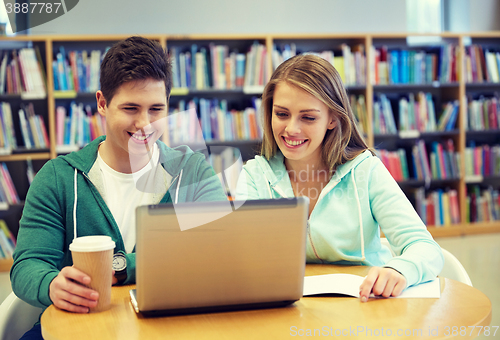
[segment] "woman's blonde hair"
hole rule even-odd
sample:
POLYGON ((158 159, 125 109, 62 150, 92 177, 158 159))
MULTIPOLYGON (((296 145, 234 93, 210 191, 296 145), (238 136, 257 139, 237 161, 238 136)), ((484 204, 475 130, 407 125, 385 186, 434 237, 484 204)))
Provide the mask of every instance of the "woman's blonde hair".
POLYGON ((264 90, 262 98, 263 126, 264 135, 261 150, 261 154, 269 160, 276 154, 277 146, 273 133, 271 124, 273 107, 273 98, 276 87, 280 82, 285 82, 305 91, 324 103, 329 109, 337 123, 335 128, 326 132, 322 145, 322 157, 329 170, 334 170, 336 166, 353 159, 368 148, 356 127, 355 120, 347 95, 339 74, 329 62, 318 56, 310 54, 303 54, 291 58, 278 66, 264 90))

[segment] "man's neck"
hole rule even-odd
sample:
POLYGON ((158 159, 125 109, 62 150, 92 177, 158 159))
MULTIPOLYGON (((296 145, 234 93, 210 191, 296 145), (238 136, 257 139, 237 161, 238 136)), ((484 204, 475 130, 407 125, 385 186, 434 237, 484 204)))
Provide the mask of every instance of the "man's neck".
POLYGON ((145 167, 151 159, 153 151, 152 150, 147 154, 143 156, 136 155, 132 156, 127 152, 123 150, 119 150, 117 151, 112 149, 110 144, 105 141, 99 145, 98 152, 103 161, 111 168, 116 171, 122 173, 130 174, 138 171, 145 167))

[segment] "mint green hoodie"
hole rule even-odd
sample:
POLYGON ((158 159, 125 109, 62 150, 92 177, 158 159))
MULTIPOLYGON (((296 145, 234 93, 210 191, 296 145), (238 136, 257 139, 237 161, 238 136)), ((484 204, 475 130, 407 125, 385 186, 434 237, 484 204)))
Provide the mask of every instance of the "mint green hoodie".
MULTIPOLYGON (((99 144, 106 139, 103 135, 79 151, 48 161, 37 174, 28 191, 22 216, 10 275, 13 290, 18 297, 34 306, 45 308, 52 303, 49 297, 49 285, 63 267, 73 265, 69 245, 74 237, 74 224, 73 215, 76 211, 77 229, 77 236, 98 235, 107 235, 112 237, 116 244, 115 252, 125 252, 125 246, 118 226, 97 188, 102 185, 102 177, 94 166, 97 156, 99 144), (75 197, 77 202, 76 210, 74 206, 75 197)), ((214 201, 227 199, 220 181, 202 153, 195 153, 187 147, 183 146, 172 149, 157 141, 160 152, 160 163, 172 179, 169 189, 163 197, 157 197, 160 202, 214 201)), ((127 260, 127 279, 124 284, 135 283, 135 253, 126 254, 127 260)))
MULTIPOLYGON (((391 267, 404 275, 409 286, 434 279, 442 269, 444 261, 440 246, 435 242, 409 201, 380 160, 369 151, 365 151, 353 160, 339 166, 329 182, 323 189, 309 218, 308 238, 306 256, 308 263, 356 264, 391 267), (380 228, 383 231, 395 253, 400 256, 392 257, 389 249, 380 243, 380 228)), ((236 199, 240 200, 253 199, 264 199, 294 196, 289 176, 285 167, 283 155, 279 152, 269 161, 260 156, 247 162, 239 179, 237 188, 236 199)))

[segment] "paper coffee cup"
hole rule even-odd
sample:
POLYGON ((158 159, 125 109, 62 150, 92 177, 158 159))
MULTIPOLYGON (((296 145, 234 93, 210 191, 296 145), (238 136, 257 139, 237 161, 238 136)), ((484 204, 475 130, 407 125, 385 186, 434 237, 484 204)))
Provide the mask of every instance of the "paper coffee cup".
POLYGON ((86 236, 82 237, 78 237, 70 244, 69 248, 72 253, 73 266, 91 277, 91 281, 88 287, 98 292, 99 296, 97 307, 90 308, 90 312, 97 312, 106 310, 110 308, 111 304, 112 270, 113 250, 115 247, 115 242, 108 236, 86 236))

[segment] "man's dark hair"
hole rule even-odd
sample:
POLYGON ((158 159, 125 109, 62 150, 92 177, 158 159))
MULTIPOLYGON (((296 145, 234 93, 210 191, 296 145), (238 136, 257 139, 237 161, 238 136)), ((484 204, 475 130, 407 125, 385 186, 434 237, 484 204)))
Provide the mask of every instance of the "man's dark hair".
POLYGON ((139 36, 133 36, 119 42, 112 46, 107 52, 101 64, 100 77, 101 90, 108 105, 115 94, 117 89, 123 84, 130 81, 151 79, 164 81, 168 99, 172 86, 172 68, 170 60, 167 53, 159 43, 139 36))

